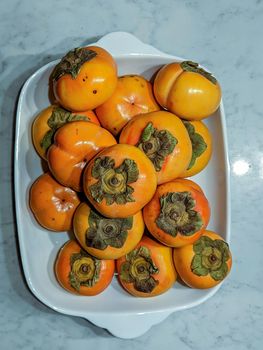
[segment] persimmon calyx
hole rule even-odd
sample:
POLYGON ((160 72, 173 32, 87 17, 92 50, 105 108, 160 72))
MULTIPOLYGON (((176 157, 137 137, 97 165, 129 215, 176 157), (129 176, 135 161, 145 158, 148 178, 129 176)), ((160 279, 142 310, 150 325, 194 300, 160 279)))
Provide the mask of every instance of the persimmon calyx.
POLYGON ((74 80, 78 75, 81 67, 85 62, 89 61, 98 55, 97 54, 96 52, 92 50, 84 48, 75 48, 67 53, 55 67, 53 71, 51 76, 53 80, 57 81, 60 77, 66 74, 70 74, 74 80))
POLYGON ((192 157, 187 169, 188 170, 192 168, 195 163, 197 158, 201 156, 205 151, 207 149, 207 145, 204 139, 200 134, 195 131, 195 128, 190 122, 184 121, 183 122, 188 132, 192 145, 192 157))
POLYGON ((199 66, 199 64, 195 62, 191 61, 182 61, 180 65, 183 70, 185 71, 197 73, 203 76, 207 79, 214 84, 218 83, 217 82, 216 78, 210 73, 199 66))
POLYGON ((228 267, 226 263, 230 257, 230 253, 228 244, 222 240, 217 239, 213 240, 209 237, 205 236, 202 236, 194 243, 193 248, 195 254, 192 260, 191 265, 191 269, 193 273, 199 276, 206 276, 209 274, 215 281, 219 281, 224 279, 228 272, 228 267))
POLYGON ((153 123, 149 122, 142 132, 139 142, 137 143, 137 147, 141 149, 147 156, 152 162, 157 172, 161 170, 163 164, 165 159, 168 155, 172 153, 175 147, 178 142, 176 138, 167 130, 159 130, 153 127, 153 123))
POLYGON ((120 272, 120 277, 123 282, 129 283, 133 283, 134 288, 138 291, 146 293, 151 293, 156 286, 160 283, 151 276, 159 273, 159 269, 154 263, 151 257, 150 250, 146 247, 142 246, 136 249, 135 249, 126 255, 126 261, 121 265, 120 272))
POLYGON ((124 244, 127 238, 128 232, 133 226, 133 217, 113 219, 108 219, 103 217, 91 210, 88 218, 89 226, 86 232, 85 239, 86 245, 100 250, 104 250, 109 246, 116 248, 121 248, 124 244))
POLYGON ((83 121, 88 121, 90 120, 87 116, 79 114, 74 114, 60 107, 55 107, 52 112, 52 113, 47 122, 47 123, 50 128, 46 133, 40 143, 41 148, 42 148, 46 151, 52 143, 53 141, 53 137, 57 129, 69 122, 76 121, 85 120, 83 121))
POLYGON ((91 174, 93 178, 98 179, 98 181, 94 184, 89 187, 90 192, 92 197, 96 202, 101 203, 104 197, 107 205, 111 205, 115 202, 118 204, 125 204, 128 202, 134 202, 135 200, 132 195, 134 189, 129 184, 137 181, 139 174, 138 168, 136 162, 130 159, 125 159, 119 167, 115 167, 115 161, 106 155, 105 157, 98 157, 95 161, 92 170, 91 174))
POLYGON ((162 230, 166 233, 174 237, 179 233, 185 236, 190 236, 201 229, 203 222, 201 217, 199 213, 193 209, 195 206, 195 201, 192 197, 190 192, 184 191, 186 192, 170 192, 160 197, 160 213, 156 220, 156 225, 162 230))
POLYGON ((69 274, 69 280, 70 284, 73 288, 79 292, 80 286, 92 287, 96 284, 99 279, 99 276, 101 268, 101 261, 82 250, 78 253, 71 254, 70 261, 71 270, 69 274))

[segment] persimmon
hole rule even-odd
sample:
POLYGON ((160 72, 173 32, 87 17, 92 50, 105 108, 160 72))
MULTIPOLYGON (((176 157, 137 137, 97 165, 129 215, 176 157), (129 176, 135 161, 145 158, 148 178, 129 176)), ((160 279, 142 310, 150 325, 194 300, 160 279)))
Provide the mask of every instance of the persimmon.
POLYGON ((173 247, 179 247, 195 242, 202 234, 202 233, 207 226, 210 218, 210 209, 208 201, 203 192, 196 189, 190 184, 175 180, 158 186, 154 196, 150 202, 143 208, 143 214, 145 223, 150 233, 157 239, 164 244, 173 247))
POLYGON ((174 263, 177 271, 183 281, 189 286, 193 288, 199 288, 201 289, 210 288, 220 283, 230 272, 232 264, 232 257, 227 243, 223 239, 223 238, 214 232, 205 230, 200 238, 193 243, 179 248, 175 248, 173 254, 174 263))
POLYGON ((57 130, 54 136, 54 143, 49 147, 47 157, 49 168, 56 179, 62 184, 72 188, 77 191, 81 191, 82 187, 81 185, 82 181, 82 172, 87 162, 101 150, 106 147, 116 144, 115 138, 105 129, 93 123, 89 123, 84 121, 77 121, 66 124, 57 130))
POLYGON ((212 154, 212 137, 209 130, 205 124, 201 121, 184 121, 184 124, 189 134, 191 140, 192 146, 192 157, 187 169, 183 171, 180 175, 180 177, 190 177, 197 174, 203 170, 208 164, 212 154))
POLYGON ((170 181, 176 178, 187 169, 192 156, 192 147, 190 139, 186 129, 182 121, 178 117, 171 113, 164 111, 157 111, 136 116, 124 127, 120 135, 119 142, 136 146, 140 148, 152 162, 155 168, 159 185, 160 184, 170 181))
POLYGON ((184 61, 182 62, 174 62, 163 66, 156 75, 154 82, 154 94, 157 101, 162 107, 174 113, 181 118, 188 120, 199 120, 208 117, 216 111, 219 106, 221 99, 221 89, 219 84, 215 77, 210 73, 201 68, 197 63, 189 61, 184 61))
POLYGON ((55 263, 55 272, 57 280, 63 288, 72 293, 87 296, 93 296, 99 294, 108 287, 113 277, 115 268, 114 260, 101 260, 94 257, 82 249, 80 245, 75 240, 70 240, 61 247, 55 263))
POLYGON ((60 184, 48 173, 45 173, 38 177, 31 187, 29 195, 29 203, 31 210, 39 224, 49 230, 56 231, 66 231, 71 229, 72 225, 73 215, 80 202, 77 193, 71 189, 60 184))
POLYGON ((119 77, 116 89, 110 98, 103 104, 96 108, 96 113, 103 127, 109 130, 112 134, 117 135, 127 122, 136 115, 158 110, 160 109, 153 95, 151 83, 143 77, 139 75, 125 75, 120 77, 119 77))
POLYGON ((47 150, 52 143, 54 134, 57 129, 63 125, 69 122, 80 120, 89 121, 94 123, 100 126, 100 124, 94 112, 90 110, 82 112, 70 112, 61 107, 55 105, 51 105, 39 113, 34 120, 32 127, 32 137, 34 146, 36 150, 40 157, 46 160, 46 154, 47 150))
POLYGON ((83 177, 83 186, 86 196, 96 209, 103 215, 110 218, 124 218, 133 215, 143 208, 144 205, 149 202, 154 194, 157 184, 157 179, 154 167, 152 163, 140 149, 134 146, 121 144, 117 144, 107 148, 101 152, 90 161, 85 169, 83 177))
POLYGON ((77 48, 67 53, 56 66, 53 71, 51 77, 53 84, 53 90, 56 98, 60 105, 69 110, 74 111, 83 111, 93 109, 106 101, 113 93, 117 84, 117 67, 115 61, 108 51, 100 47, 94 46, 89 46, 81 48, 77 48))
POLYGON ((124 289, 134 296, 141 297, 151 297, 162 294, 172 287, 175 282, 176 282, 177 276, 173 263, 172 254, 172 249, 161 244, 153 240, 146 236, 145 235, 133 251, 118 259, 116 264, 118 273, 119 280, 124 289))
POLYGON ((110 219, 102 216, 90 208, 86 203, 80 204, 75 213, 73 221, 74 232, 75 236, 84 250, 85 250, 95 257, 102 259, 116 259, 126 254, 134 248, 141 239, 144 231, 144 224, 141 210, 133 216, 126 218, 118 218, 110 219))

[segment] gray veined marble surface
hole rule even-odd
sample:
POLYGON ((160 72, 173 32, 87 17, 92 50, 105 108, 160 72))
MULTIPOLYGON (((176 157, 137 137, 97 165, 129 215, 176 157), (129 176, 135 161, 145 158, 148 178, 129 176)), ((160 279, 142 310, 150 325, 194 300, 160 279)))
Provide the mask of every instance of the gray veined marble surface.
POLYGON ((96 0, 59 0, 55 1, 1 0, 0 5, 0 107, 1 121, 0 125, 1 183, 0 218, 1 222, 0 241, 0 349, 67 349, 78 348, 115 349, 122 346, 128 349, 159 349, 165 344, 166 349, 225 349, 262 349, 263 331, 263 238, 262 234, 263 218, 263 103, 263 44, 262 35, 263 13, 263 0, 242 1, 236 0, 137 1, 119 0, 106 1, 96 0), (163 51, 198 61, 210 68, 220 80, 223 89, 227 123, 231 172, 232 215, 231 230, 231 245, 234 258, 234 265, 230 277, 214 297, 198 307, 174 314, 139 338, 127 341, 114 338, 105 331, 94 326, 82 319, 58 314, 47 308, 31 295, 24 281, 17 244, 12 187, 12 159, 16 101, 20 88, 27 77, 39 67, 59 56, 70 48, 90 42, 109 32, 118 30, 131 32, 143 41, 151 44, 163 51))

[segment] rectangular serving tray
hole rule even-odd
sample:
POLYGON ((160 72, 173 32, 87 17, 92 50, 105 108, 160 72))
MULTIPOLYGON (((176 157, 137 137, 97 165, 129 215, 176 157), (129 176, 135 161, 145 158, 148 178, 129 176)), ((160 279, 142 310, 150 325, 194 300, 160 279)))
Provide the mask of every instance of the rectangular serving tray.
MULTIPOLYGON (((105 328, 115 336, 123 338, 134 338, 146 332, 151 326, 160 322, 173 312, 195 306, 205 301, 217 291, 220 286, 207 290, 200 290, 188 288, 178 283, 165 294, 152 298, 135 298, 126 293, 119 285, 115 277, 109 288, 101 294, 93 297, 84 297, 71 294, 62 289, 56 280, 53 268, 57 253, 62 244, 69 239, 69 233, 58 233, 50 232, 39 226, 31 213, 28 202, 30 187, 36 178, 43 173, 41 161, 34 149, 31 138, 31 126, 35 116, 50 103, 48 96, 48 84, 50 73, 58 61, 53 61, 36 71, 25 83, 20 94, 17 111, 14 166, 15 178, 15 198, 18 234, 23 268, 28 285, 33 294, 42 302, 54 310, 66 314, 85 318, 98 326, 105 328)), ((226 136, 225 117, 222 102, 216 114, 205 121, 213 136, 213 157, 205 170, 193 178, 203 189, 211 205, 211 218, 208 228, 217 232, 229 243, 230 235, 230 204, 229 171, 226 136)), ((174 61, 182 61, 182 58, 168 55, 150 46, 143 43, 129 33, 117 32, 106 35, 95 44, 108 50, 114 57, 118 65, 118 74, 140 74, 149 78, 164 64, 174 61)))

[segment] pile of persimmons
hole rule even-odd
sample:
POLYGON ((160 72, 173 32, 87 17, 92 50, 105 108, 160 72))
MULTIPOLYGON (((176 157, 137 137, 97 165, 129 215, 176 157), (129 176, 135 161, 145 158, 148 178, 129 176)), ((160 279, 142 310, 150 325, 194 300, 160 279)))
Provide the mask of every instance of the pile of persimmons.
POLYGON ((30 191, 30 207, 38 223, 50 231, 69 231, 73 229, 75 239, 67 242, 61 248, 54 263, 57 280, 68 291, 83 295, 95 295, 103 291, 110 283, 116 270, 120 284, 132 295, 143 297, 159 295, 174 285, 178 273, 182 281, 192 288, 209 288, 221 282, 230 272, 232 260, 228 244, 216 233, 206 230, 210 216, 210 208, 207 198, 199 185, 187 178, 201 172, 208 163, 212 152, 212 140, 208 128, 201 120, 212 115, 220 105, 221 89, 214 76, 192 61, 173 62, 162 67, 150 82, 140 75, 126 75, 118 77, 116 64, 112 56, 101 47, 91 46, 72 50, 67 53, 56 66, 51 75, 51 88, 55 98, 52 105, 39 113, 32 124, 32 137, 34 146, 39 156, 47 162, 49 171, 41 175, 33 184, 30 191))

